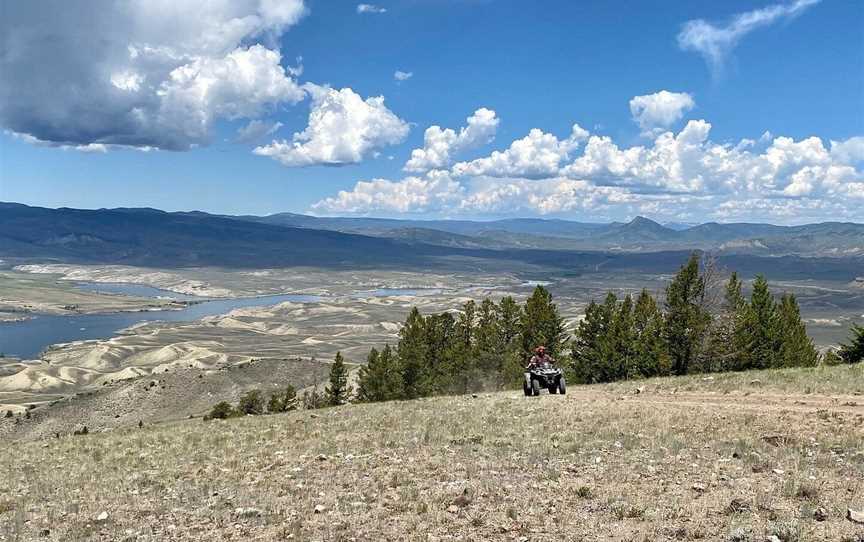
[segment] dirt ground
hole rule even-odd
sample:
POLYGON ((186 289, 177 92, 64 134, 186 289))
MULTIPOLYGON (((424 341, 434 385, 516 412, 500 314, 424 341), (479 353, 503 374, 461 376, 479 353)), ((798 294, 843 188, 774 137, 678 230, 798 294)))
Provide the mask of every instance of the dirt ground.
MULTIPOLYGON (((847 512, 864 510, 864 398, 852 391, 828 395, 805 393, 807 374, 785 379, 801 383, 802 390, 779 392, 772 385, 773 372, 751 376, 762 389, 731 390, 700 379, 699 390, 689 378, 570 388, 567 396, 524 397, 518 391, 344 407, 207 423, 196 420, 82 436, 6 445, 0 453, 0 540, 514 540, 518 541, 587 540, 864 541, 864 527, 847 519, 847 512)), ((829 368, 822 375, 838 371, 844 381, 859 374, 846 368, 829 368)))

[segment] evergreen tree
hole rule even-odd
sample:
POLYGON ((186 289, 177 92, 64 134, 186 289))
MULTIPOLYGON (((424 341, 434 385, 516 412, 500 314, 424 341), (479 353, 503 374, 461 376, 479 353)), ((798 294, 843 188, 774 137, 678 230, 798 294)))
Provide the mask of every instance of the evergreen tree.
POLYGON ((579 324, 576 331, 573 346, 573 370, 578 381, 584 383, 607 382, 616 378, 612 369, 613 361, 611 357, 610 335, 617 306, 617 297, 610 292, 601 306, 592 300, 586 308, 585 316, 579 324))
POLYGON ((522 309, 511 296, 506 296, 500 300, 496 308, 497 331, 501 345, 501 378, 507 386, 519 386, 523 378, 524 368, 526 363, 521 344, 521 319, 522 309))
POLYGON ((743 295, 742 290, 742 282, 739 278, 736 272, 732 272, 730 278, 725 287, 724 304, 724 310, 731 313, 740 313, 746 304, 746 300, 743 295))
POLYGON ((520 335, 521 316, 522 310, 516 302, 511 296, 503 297, 497 306, 497 318, 500 337, 505 348, 510 349, 517 345, 520 335))
POLYGON ((273 413, 279 413, 291 411, 297 409, 298 403, 296 391, 294 387, 289 384, 283 392, 277 392, 271 395, 268 405, 268 412, 273 413))
POLYGON ((373 348, 369 354, 366 365, 359 370, 357 396, 359 401, 370 402, 393 400, 401 397, 401 378, 393 351, 387 344, 381 352, 373 348))
POLYGON ((702 307, 705 290, 704 278, 700 276, 699 267, 700 259, 698 254, 693 253, 687 263, 681 267, 666 291, 666 305, 665 336, 672 362, 673 373, 680 375, 686 374, 690 369, 690 365, 697 358, 705 331, 710 321, 710 316, 702 307))
POLYGON ((542 286, 537 286, 526 302, 521 317, 520 327, 523 356, 529 357, 537 346, 544 345, 552 356, 556 356, 563 352, 567 342, 565 328, 563 319, 560 315, 557 306, 552 301, 552 297, 549 291, 542 286))
POLYGON ((791 294, 785 294, 781 299, 777 312, 778 327, 780 335, 779 339, 781 344, 779 354, 774 366, 791 367, 812 367, 818 363, 819 355, 815 348, 812 340, 807 334, 805 326, 801 319, 799 307, 795 296, 791 294))
POLYGON ((427 346, 425 323, 424 319, 416 307, 412 307, 404 325, 400 331, 397 351, 400 364, 400 371, 403 377, 403 390, 405 399, 412 399, 426 395, 428 387, 427 370, 427 354, 429 350, 427 346))
POLYGON ((750 302, 745 310, 740 332, 740 336, 743 350, 743 369, 759 369, 777 366, 777 359, 781 344, 779 338, 779 333, 776 306, 765 278, 758 274, 753 285, 753 289, 750 302))
POLYGON ((849 364, 858 363, 864 361, 864 326, 853 324, 851 330, 851 335, 848 343, 841 344, 839 355, 843 362, 849 364))
POLYGON ((421 396, 438 393, 451 389, 470 352, 464 346, 463 335, 459 330, 459 324, 450 311, 438 314, 430 315, 423 319, 424 356, 420 382, 418 389, 421 396))
POLYGON ((666 375, 670 369, 670 361, 663 335, 663 316, 654 298, 649 294, 647 290, 643 289, 637 299, 635 304, 633 316, 634 338, 634 364, 635 372, 638 376, 647 377, 666 375))
POLYGON ((329 381, 329 385, 325 390, 325 395, 326 401, 329 406, 338 406, 347 403, 351 393, 351 389, 348 383, 348 378, 349 374, 344 362, 341 352, 337 352, 333 363, 330 368, 329 381))

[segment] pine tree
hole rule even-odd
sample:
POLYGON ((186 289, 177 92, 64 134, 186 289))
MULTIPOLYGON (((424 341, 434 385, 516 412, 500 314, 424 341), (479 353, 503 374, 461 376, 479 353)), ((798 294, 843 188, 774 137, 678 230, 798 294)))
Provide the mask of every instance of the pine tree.
POLYGON ((505 348, 510 349, 517 345, 520 334, 521 317, 522 309, 510 295, 502 298, 496 308, 499 332, 501 340, 505 348))
POLYGON ((800 310, 795 296, 791 294, 784 294, 777 309, 777 315, 780 345, 780 351, 775 366, 790 367, 813 367, 818 363, 819 355, 815 348, 812 340, 807 334, 806 328, 800 317, 800 310))
POLYGON ((576 378, 583 383, 607 382, 614 379, 614 375, 610 334, 617 305, 617 298, 611 291, 606 297, 603 304, 598 304, 592 300, 586 308, 585 316, 579 324, 576 331, 572 350, 573 368, 576 378))
POLYGON ((754 282, 750 302, 745 310, 740 333, 743 351, 743 369, 759 369, 777 366, 777 361, 780 344, 776 307, 765 277, 758 274, 754 282))
POLYGON ((851 335, 848 343, 841 344, 839 355, 843 362, 849 364, 858 363, 864 361, 864 326, 853 324, 851 330, 851 335))
POLYGON ((360 369, 358 377, 358 387, 357 396, 359 401, 370 402, 393 400, 401 398, 401 379, 393 352, 388 344, 381 352, 373 348, 370 352, 367 360, 367 364, 360 369))
POLYGON ((525 304, 524 310, 521 315, 521 339, 523 354, 527 358, 537 346, 544 345, 552 356, 557 356, 564 351, 567 342, 564 322, 559 313, 557 306, 553 303, 551 293, 542 286, 537 286, 525 304))
POLYGON ((267 410, 271 413, 279 413, 291 411, 297 409, 298 403, 296 391, 294 387, 288 384, 283 392, 277 392, 270 396, 267 410))
POLYGON ((643 289, 637 299, 635 304, 633 316, 634 338, 634 365, 638 376, 647 377, 659 376, 668 374, 670 367, 670 361, 663 335, 663 316, 654 298, 649 294, 647 290, 643 289))
POLYGON ((665 335, 672 361, 673 372, 681 376, 690 370, 690 366, 697 358, 705 331, 710 321, 710 315, 701 307, 705 293, 705 283, 699 272, 699 254, 693 253, 687 263, 681 267, 666 291, 666 306, 665 335))
POLYGON ((341 352, 337 352, 333 363, 330 368, 329 381, 329 385, 325 390, 325 395, 326 401, 329 406, 338 406, 347 403, 351 393, 351 389, 348 383, 348 370, 345 365, 341 352))
POLYGON ((458 328, 459 324, 451 312, 445 312, 427 316, 423 320, 424 355, 420 381, 417 387, 421 396, 438 393, 451 389, 458 373, 462 370, 464 359, 469 353, 464 346, 463 338, 458 328))
POLYGON ((405 399, 412 399, 426 395, 428 386, 427 356, 428 352, 425 329, 425 320, 416 307, 412 307, 404 325, 401 330, 397 350, 400 366, 400 371, 403 377, 403 390, 405 399))

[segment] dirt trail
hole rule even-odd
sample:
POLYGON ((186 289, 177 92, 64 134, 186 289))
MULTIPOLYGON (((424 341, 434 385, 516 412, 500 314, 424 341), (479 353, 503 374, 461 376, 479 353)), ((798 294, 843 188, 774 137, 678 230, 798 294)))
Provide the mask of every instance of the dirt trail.
POLYGON ((864 397, 848 395, 829 396, 808 394, 746 393, 649 391, 635 392, 636 387, 630 394, 580 388, 573 388, 567 392, 577 400, 593 401, 600 400, 618 400, 630 403, 646 403, 679 407, 696 406, 708 406, 722 410, 741 410, 815 412, 825 410, 864 415, 864 397))

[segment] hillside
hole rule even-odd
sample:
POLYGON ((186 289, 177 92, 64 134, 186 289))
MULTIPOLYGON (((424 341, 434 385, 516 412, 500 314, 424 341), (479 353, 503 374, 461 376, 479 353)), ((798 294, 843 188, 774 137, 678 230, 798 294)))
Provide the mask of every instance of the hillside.
MULTIPOLYGON (((820 378, 846 383, 847 394, 861 384, 861 367, 753 373, 744 388, 713 390, 707 377, 698 378, 702 389, 689 392, 675 391, 675 379, 593 387, 572 387, 567 395, 526 398, 513 392, 364 405, 206 423, 198 419, 39 442, 14 442, 0 450, 0 523, 5 540, 448 540, 711 540, 860 541, 863 527, 846 519, 847 509, 864 509, 864 401, 857 396, 807 394, 809 384, 820 378), (779 395, 771 391, 776 381, 798 390, 779 395)), ((683 386, 694 385, 689 377, 678 382, 683 386)))

